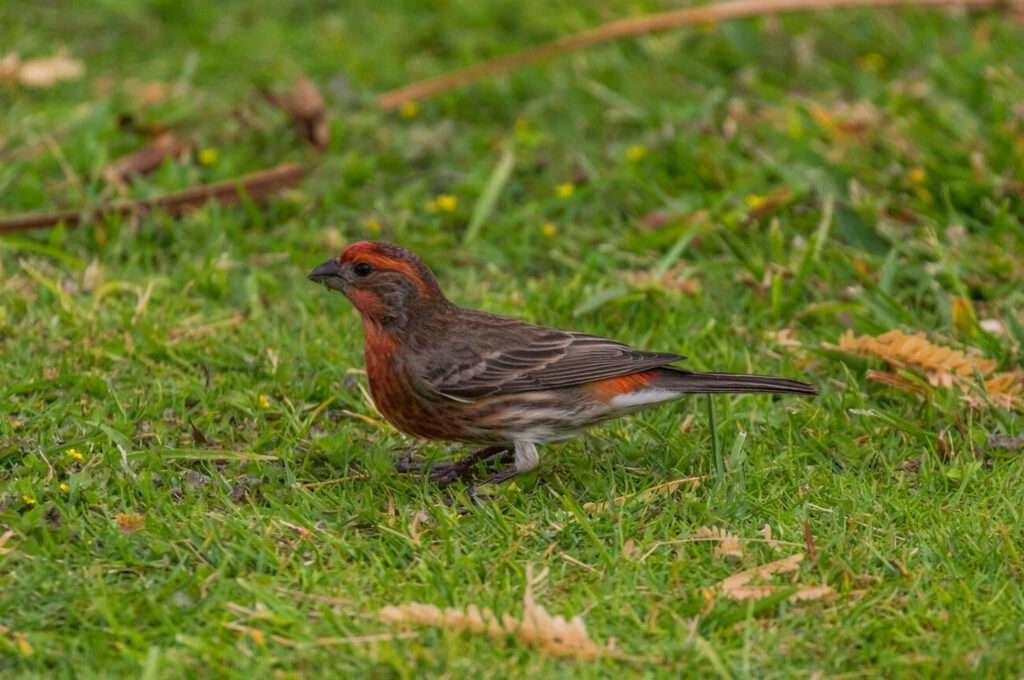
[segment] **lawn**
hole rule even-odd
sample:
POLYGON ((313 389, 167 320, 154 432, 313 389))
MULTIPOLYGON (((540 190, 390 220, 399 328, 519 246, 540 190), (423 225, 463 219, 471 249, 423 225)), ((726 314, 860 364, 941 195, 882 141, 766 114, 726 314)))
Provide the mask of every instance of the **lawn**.
MULTIPOLYGON (((43 57, 62 47, 86 66, 82 77, 39 90, 0 81, 0 216, 154 196, 292 161, 311 168, 303 183, 264 204, 208 205, 181 218, 154 213, 0 237, 0 675, 7 677, 298 677, 367 673, 376 677, 445 676, 1019 676, 1024 668, 1024 451, 990 441, 1024 431, 1021 400, 1008 409, 833 347, 844 333, 925 332, 934 343, 978 353, 1004 373, 1021 369, 1024 338, 1024 28, 1004 11, 861 10, 708 24, 582 51, 389 112, 375 106, 376 93, 624 16, 666 9, 664 1, 496 1, 305 3, 103 2, 0 3, 0 52, 43 57), (398 242, 421 254, 457 303, 686 355, 695 369, 767 373, 811 380, 822 392, 816 399, 739 396, 697 397, 610 424, 572 442, 543 447, 541 469, 472 506, 458 485, 444 491, 392 467, 412 441, 383 423, 366 394, 359 319, 344 298, 306 281, 307 272, 350 242, 369 238, 398 242), (379 620, 380 609, 409 602, 521 615, 528 568, 548 575, 533 595, 552 615, 581 616, 593 641, 619 651, 594 660, 556 657, 515 639, 379 620), (309 147, 259 90, 284 88, 305 73, 327 101, 331 140, 323 154, 309 147), (103 170, 164 128, 190 141, 192 151, 118 187, 103 170), (736 599, 720 585, 727 576, 796 554, 804 559, 762 599, 736 599), (468 229, 503 158, 513 163, 490 211, 468 229), (693 540, 709 529, 738 537, 738 541, 693 540), (797 602, 793 594, 828 585, 828 595, 797 602), (887 371, 892 385, 867 379, 867 370, 887 371)), ((430 443, 419 452, 440 458, 458 451, 430 443)))

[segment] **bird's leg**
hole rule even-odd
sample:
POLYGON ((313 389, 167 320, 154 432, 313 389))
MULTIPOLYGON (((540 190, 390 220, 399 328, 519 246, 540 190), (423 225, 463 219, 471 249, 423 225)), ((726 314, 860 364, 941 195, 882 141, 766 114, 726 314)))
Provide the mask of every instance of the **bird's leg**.
MULTIPOLYGON (((515 453, 513 465, 483 481, 481 485, 491 484, 496 485, 534 469, 539 465, 539 455, 534 442, 524 441, 514 441, 514 447, 515 453)), ((470 495, 474 495, 477 488, 475 484, 469 491, 470 495)))
MULTIPOLYGON (((456 461, 439 462, 429 466, 429 478, 440 485, 444 486, 453 482, 458 479, 468 479, 471 475, 473 466, 496 456, 510 451, 509 446, 497 445, 484 448, 474 452, 456 461)), ((404 460, 400 460, 396 465, 396 469, 401 472, 420 470, 429 465, 404 460)))

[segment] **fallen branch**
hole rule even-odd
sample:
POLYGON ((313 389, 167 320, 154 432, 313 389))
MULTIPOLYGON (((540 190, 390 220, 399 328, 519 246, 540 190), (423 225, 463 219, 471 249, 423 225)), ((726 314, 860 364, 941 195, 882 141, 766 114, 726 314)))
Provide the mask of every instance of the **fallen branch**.
POLYGON ((162 210, 173 216, 179 216, 210 201, 225 205, 237 205, 244 196, 253 201, 259 202, 280 191, 297 185, 303 177, 305 171, 300 165, 289 163, 240 177, 213 183, 195 186, 183 191, 153 198, 114 203, 91 208, 48 212, 28 213, 0 219, 0 234, 10 233, 50 227, 62 223, 69 227, 74 227, 91 219, 102 219, 116 216, 144 214, 152 210, 162 210))
POLYGON ((379 95, 377 101, 379 106, 386 110, 397 108, 406 103, 427 98, 474 83, 485 78, 513 71, 565 53, 583 49, 619 39, 644 35, 692 25, 698 25, 739 18, 806 11, 817 11, 863 7, 875 8, 880 7, 984 8, 1009 6, 1019 13, 1024 5, 1023 0, 729 0, 721 3, 700 7, 694 7, 613 21, 593 29, 558 39, 554 41, 408 85, 379 95))

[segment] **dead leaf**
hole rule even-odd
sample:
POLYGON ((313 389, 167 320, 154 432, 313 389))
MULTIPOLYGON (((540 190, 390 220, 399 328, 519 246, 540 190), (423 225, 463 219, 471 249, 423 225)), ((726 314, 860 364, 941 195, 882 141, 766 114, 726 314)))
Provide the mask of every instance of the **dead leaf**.
MULTIPOLYGON (((989 437, 987 441, 988 448, 995 448, 1013 451, 1024 448, 1024 433, 1014 436, 1016 437, 1003 434, 996 434, 989 437)), ((0 537, 0 545, 2 545, 2 537, 0 537)))
POLYGON ((588 637, 585 624, 579 615, 567 620, 560 616, 552 616, 534 599, 533 586, 547 575, 546 569, 537 580, 532 578, 532 572, 528 567, 522 618, 518 619, 506 613, 499 616, 489 608, 481 608, 473 603, 464 609, 447 608, 442 609, 430 604, 412 603, 386 607, 378 611, 378 617, 386 623, 426 625, 451 630, 485 634, 493 638, 512 637, 549 655, 591 660, 604 656, 620 656, 612 644, 599 645, 588 637))
POLYGON ((960 296, 953 296, 950 302, 951 317, 958 334, 962 336, 969 336, 974 334, 978 326, 978 322, 975 310, 972 301, 968 298, 960 296))
POLYGON ((742 560, 743 556, 743 548, 739 537, 721 528, 704 526, 698 529, 693 533, 694 538, 715 541, 716 545, 714 551, 715 555, 725 560, 742 560))
POLYGON ((809 107, 810 112, 815 121, 829 136, 838 141, 846 141, 862 137, 868 131, 878 127, 882 117, 878 109, 867 100, 852 103, 842 102, 835 104, 830 108, 826 108, 816 103, 811 103, 809 107))
POLYGON ((794 197, 792 191, 784 187, 765 195, 752 195, 747 198, 747 202, 748 212, 746 218, 747 222, 754 222, 791 202, 794 197))
MULTIPOLYGON (((6 530, 0 537, 0 555, 8 553, 12 551, 12 548, 5 548, 4 546, 10 538, 11 539, 15 534, 13 530, 6 530)), ((0 631, 1 634, 4 631, 0 631)))
POLYGON ((653 272, 639 271, 622 272, 619 277, 633 288, 644 290, 656 290, 695 296, 701 292, 702 288, 698 280, 687 275, 683 268, 679 267, 656 276, 653 272))
MULTIPOLYGON (((634 494, 626 494, 613 499, 612 504, 619 505, 632 498, 636 497, 641 501, 647 503, 660 496, 665 496, 673 494, 684 484, 693 483, 695 488, 705 476, 696 476, 677 479, 659 484, 634 494)), ((583 504, 583 509, 590 513, 608 510, 611 506, 607 500, 600 502, 588 502, 583 504)))
POLYGON ((305 77, 301 77, 293 85, 288 93, 265 93, 268 100, 274 105, 290 115, 305 139, 318 150, 326 150, 329 140, 329 130, 323 98, 312 81, 305 77))
POLYGON ((785 348, 799 348, 802 346, 795 332, 792 328, 784 328, 777 331, 769 331, 764 334, 765 338, 773 341, 778 345, 785 348))
MULTIPOLYGON (((879 336, 856 336, 849 330, 840 338, 838 346, 826 346, 856 355, 881 358, 894 367, 921 373, 930 384, 945 387, 958 386, 965 402, 976 408, 988 407, 986 399, 976 393, 974 386, 975 375, 985 376, 984 387, 991 402, 1005 409, 1024 409, 1024 371, 1015 371, 992 374, 997 364, 992 360, 930 343, 923 333, 908 335, 893 329, 879 336)), ((876 372, 868 374, 869 379, 903 389, 918 389, 912 382, 895 375, 876 372)))
MULTIPOLYGON (((1024 408, 1024 371, 999 372, 985 381, 985 392, 994 404, 1008 410, 1024 408)), ((984 408, 987 404, 984 398, 973 392, 964 393, 964 399, 967 403, 976 408, 984 408)))
POLYGON ((76 80, 80 78, 84 72, 84 65, 79 61, 71 58, 63 51, 59 51, 53 56, 22 61, 17 54, 9 54, 0 60, 0 80, 7 80, 16 82, 26 87, 35 88, 49 88, 61 81, 76 80))
MULTIPOLYGON (((741 601, 765 598, 788 586, 772 584, 756 584, 752 581, 764 581, 775 575, 796 572, 804 557, 804 553, 797 553, 788 557, 733 574, 719 583, 715 588, 731 599, 741 601)), ((814 586, 802 586, 787 599, 791 602, 831 598, 835 591, 828 585, 816 585, 814 586)))
POLYGON ((922 372, 931 384, 948 387, 952 385, 956 378, 972 378, 976 371, 985 376, 994 370, 995 362, 956 350, 932 344, 923 333, 908 335, 896 330, 889 331, 877 337, 867 336, 856 337, 849 329, 840 339, 838 349, 854 354, 881 358, 891 365, 904 369, 922 372))
POLYGON ((773 532, 772 528, 769 524, 765 524, 758 532, 762 537, 767 545, 774 551, 777 551, 781 549, 781 544, 777 541, 773 539, 773 532))
POLYGON ((168 131, 158 135, 148 145, 137 151, 120 158, 113 162, 104 169, 103 175, 106 180, 114 184, 121 184, 131 177, 147 174, 157 169, 168 158, 179 157, 187 153, 190 148, 189 144, 178 137, 172 132, 168 131))
POLYGON ((125 533, 133 533, 141 530, 145 528, 145 516, 135 513, 129 513, 127 514, 116 514, 114 518, 120 530, 125 533))

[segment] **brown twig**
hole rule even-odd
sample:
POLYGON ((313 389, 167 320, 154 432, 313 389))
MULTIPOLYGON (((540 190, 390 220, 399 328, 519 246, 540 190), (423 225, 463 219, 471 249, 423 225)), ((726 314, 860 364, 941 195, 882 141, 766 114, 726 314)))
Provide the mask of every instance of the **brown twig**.
POLYGON ((50 227, 62 223, 69 227, 74 227, 90 219, 101 219, 117 215, 130 215, 143 214, 152 210, 162 210, 173 216, 179 216, 210 201, 225 205, 234 205, 240 202, 243 196, 258 202, 281 190, 297 185, 303 177, 304 169, 298 164, 288 163, 240 177, 213 183, 195 186, 183 191, 153 198, 115 203, 79 210, 27 213, 0 219, 0 234, 10 233, 50 227))
POLYGON ((425 99, 475 82, 482 79, 512 71, 563 54, 623 38, 632 37, 693 25, 698 25, 739 18, 805 11, 819 11, 863 7, 873 8, 886 7, 979 8, 1008 6, 1015 9, 1022 4, 1022 0, 729 0, 721 3, 700 7, 694 7, 613 21, 593 29, 558 39, 554 41, 408 85, 379 95, 377 101, 379 106, 385 110, 394 109, 411 101, 425 99))

